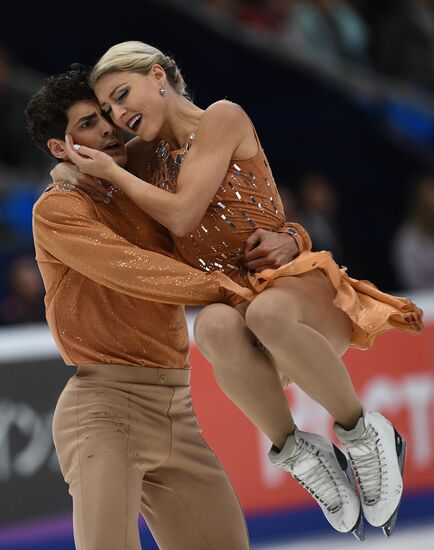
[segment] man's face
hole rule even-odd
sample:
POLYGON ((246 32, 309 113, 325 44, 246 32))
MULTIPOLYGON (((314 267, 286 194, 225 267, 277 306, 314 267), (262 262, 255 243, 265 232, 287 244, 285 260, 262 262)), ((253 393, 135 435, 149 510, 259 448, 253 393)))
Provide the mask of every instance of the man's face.
POLYGON ((117 164, 123 167, 127 164, 127 157, 123 134, 122 130, 114 126, 102 115, 98 104, 91 100, 77 102, 69 108, 67 112, 68 122, 66 133, 71 135, 74 142, 87 147, 102 151, 112 156, 117 164))

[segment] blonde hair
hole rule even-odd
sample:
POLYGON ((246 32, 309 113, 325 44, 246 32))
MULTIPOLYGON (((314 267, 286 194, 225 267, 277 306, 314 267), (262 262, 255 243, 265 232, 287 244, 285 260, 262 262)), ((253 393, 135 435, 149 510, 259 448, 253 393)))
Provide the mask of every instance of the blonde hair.
POLYGON ((127 41, 113 46, 98 60, 90 75, 89 82, 91 87, 94 87, 97 81, 103 76, 114 72, 123 71, 128 71, 148 75, 153 65, 158 64, 163 68, 167 76, 168 81, 171 86, 178 94, 187 96, 187 88, 183 77, 174 59, 164 54, 159 50, 147 44, 137 41, 127 41))

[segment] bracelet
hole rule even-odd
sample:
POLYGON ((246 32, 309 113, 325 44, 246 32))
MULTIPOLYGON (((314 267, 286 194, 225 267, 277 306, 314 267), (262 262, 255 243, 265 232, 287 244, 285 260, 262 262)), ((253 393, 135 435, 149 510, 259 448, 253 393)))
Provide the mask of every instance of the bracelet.
POLYGON ((298 248, 298 252, 301 253, 304 249, 304 242, 302 237, 298 230, 293 227, 290 227, 286 228, 288 234, 292 236, 294 239, 296 243, 298 248))

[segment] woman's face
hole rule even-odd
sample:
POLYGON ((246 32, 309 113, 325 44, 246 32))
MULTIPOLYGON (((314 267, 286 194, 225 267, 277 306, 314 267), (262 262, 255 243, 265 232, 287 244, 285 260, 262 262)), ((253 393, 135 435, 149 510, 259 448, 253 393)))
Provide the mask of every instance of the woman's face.
POLYGON ((108 74, 100 78, 95 85, 95 92, 103 111, 109 114, 113 122, 122 129, 141 137, 144 141, 152 141, 159 135, 164 119, 167 106, 167 98, 160 94, 161 85, 165 82, 163 71, 154 66, 148 75, 125 71, 108 74))

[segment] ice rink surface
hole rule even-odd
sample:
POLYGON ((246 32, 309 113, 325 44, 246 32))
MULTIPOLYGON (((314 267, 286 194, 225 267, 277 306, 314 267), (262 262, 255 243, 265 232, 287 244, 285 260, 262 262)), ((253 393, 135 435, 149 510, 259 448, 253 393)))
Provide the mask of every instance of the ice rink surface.
POLYGON ((281 542, 274 545, 267 545, 253 546, 254 550, 355 550, 358 548, 361 550, 434 550, 434 517, 432 525, 419 527, 405 528, 400 529, 398 524, 396 532, 390 539, 386 539, 382 533, 377 533, 370 530, 366 534, 367 536, 365 542, 360 542, 345 535, 341 536, 328 536, 325 538, 305 539, 284 543, 281 542))

